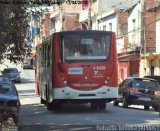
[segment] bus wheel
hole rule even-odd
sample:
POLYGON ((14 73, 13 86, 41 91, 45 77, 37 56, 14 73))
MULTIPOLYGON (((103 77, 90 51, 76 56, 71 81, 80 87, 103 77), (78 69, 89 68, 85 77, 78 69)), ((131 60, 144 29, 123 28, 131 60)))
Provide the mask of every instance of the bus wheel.
POLYGON ((59 102, 53 102, 53 110, 55 111, 59 111, 61 108, 61 103, 59 102))
POLYGON ((52 103, 47 102, 46 104, 47 108, 49 111, 53 110, 53 106, 52 103))
POLYGON ((99 103, 99 110, 105 110, 106 108, 106 103, 107 102, 103 101, 99 103))
POLYGON ((40 98, 41 105, 42 104, 46 104, 46 101, 44 99, 40 98))
POLYGON ((114 100, 113 104, 114 106, 118 106, 119 104, 120 103, 116 100, 114 100))
POLYGON ((92 102, 90 103, 91 109, 96 110, 97 110, 99 105, 98 104, 97 102, 92 102))
POLYGON ((123 98, 122 107, 124 108, 128 108, 128 102, 125 96, 123 98))

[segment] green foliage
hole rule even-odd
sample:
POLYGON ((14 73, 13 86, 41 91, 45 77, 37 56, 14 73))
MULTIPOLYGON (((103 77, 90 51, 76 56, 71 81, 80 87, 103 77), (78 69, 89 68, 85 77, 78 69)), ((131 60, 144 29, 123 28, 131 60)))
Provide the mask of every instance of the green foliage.
POLYGON ((28 48, 28 44, 26 38, 29 27, 29 15, 32 15, 30 14, 37 16, 37 15, 41 15, 41 12, 28 12, 27 8, 34 8, 39 6, 43 6, 52 5, 54 1, 55 0, 0 0, 0 63, 2 63, 4 58, 6 57, 6 53, 7 53, 11 54, 7 56, 10 60, 16 63, 23 59, 20 59, 20 58, 29 54, 30 54, 31 50, 29 46, 28 48))
MULTIPOLYGON (((29 27, 27 17, 28 19, 28 15, 26 11, 27 6, 22 4, 12 4, 6 3, 8 4, 2 3, 0 3, 0 41, 0 63, 4 58, 6 53, 10 53, 12 54, 10 58, 12 60, 13 60, 13 56, 17 56, 20 57, 26 54, 31 51, 27 48, 23 46, 27 43, 25 43, 26 34, 29 27)), ((17 61, 15 58, 15 62, 17 61)), ((19 59, 18 60, 19 62, 19 59)))

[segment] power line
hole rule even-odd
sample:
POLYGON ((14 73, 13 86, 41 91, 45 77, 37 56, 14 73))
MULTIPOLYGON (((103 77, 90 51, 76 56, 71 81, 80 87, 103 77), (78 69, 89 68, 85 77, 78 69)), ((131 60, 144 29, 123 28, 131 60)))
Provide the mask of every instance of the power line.
MULTIPOLYGON (((127 34, 132 33, 139 30, 145 30, 145 27, 140 27, 131 31, 127 32, 120 36, 119 37, 126 35, 129 35, 127 34)), ((146 25, 144 26, 149 26, 154 23, 160 20, 160 18, 158 19, 157 19, 146 25)), ((132 46, 128 46, 127 48, 133 49, 132 46)), ((117 45, 124 46, 120 44, 119 44, 117 45)))
MULTIPOLYGON (((145 30, 145 27, 140 27, 138 28, 133 30, 125 33, 122 35, 120 36, 126 35, 130 33, 132 33, 139 30, 145 30)), ((149 26, 154 23, 160 20, 160 18, 158 19, 157 19, 146 25, 144 26, 149 26)))

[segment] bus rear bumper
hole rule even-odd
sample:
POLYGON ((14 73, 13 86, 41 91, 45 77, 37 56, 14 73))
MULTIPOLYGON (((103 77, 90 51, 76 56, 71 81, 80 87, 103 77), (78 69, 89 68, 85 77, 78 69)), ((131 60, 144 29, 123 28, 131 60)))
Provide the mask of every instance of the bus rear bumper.
POLYGON ((118 87, 111 87, 103 86, 100 88, 95 90, 85 91, 76 90, 69 87, 59 88, 54 89, 53 92, 53 99, 64 100, 80 100, 95 99, 95 100, 98 99, 102 99, 109 100, 118 98, 118 87))

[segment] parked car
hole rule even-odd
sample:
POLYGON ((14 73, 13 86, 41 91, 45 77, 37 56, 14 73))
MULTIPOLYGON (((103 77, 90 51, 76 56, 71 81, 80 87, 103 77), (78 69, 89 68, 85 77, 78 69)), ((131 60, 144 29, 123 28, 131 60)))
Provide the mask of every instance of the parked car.
POLYGON ((11 81, 16 82, 20 82, 20 70, 19 72, 17 68, 5 68, 1 73, 3 74, 1 75, 7 76, 11 81))
POLYGON ((14 84, 12 83, 0 83, 0 109, 1 123, 4 119, 4 121, 8 119, 6 118, 12 117, 14 119, 15 123, 19 123, 18 122, 20 107, 20 102, 17 90, 14 84))
POLYGON ((127 105, 143 105, 145 110, 148 110, 150 106, 154 107, 156 111, 158 109, 158 105, 160 101, 160 86, 157 80, 152 79, 148 78, 130 77, 126 79, 119 85, 119 98, 114 101, 114 105, 117 106, 118 106, 119 103, 122 103, 122 106, 125 108, 129 106, 127 105))
POLYGON ((0 75, 0 83, 12 83, 10 79, 6 76, 0 75))
POLYGON ((33 69, 33 59, 31 57, 27 57, 23 59, 22 68, 25 69, 33 69))
POLYGON ((159 83, 160 85, 160 76, 158 75, 146 75, 148 76, 144 76, 144 78, 149 78, 157 80, 159 83))

